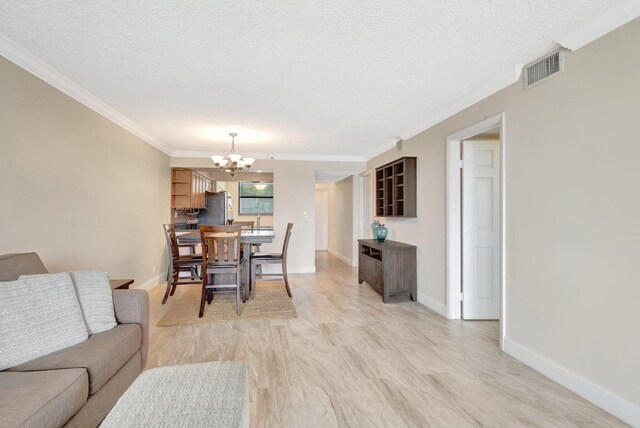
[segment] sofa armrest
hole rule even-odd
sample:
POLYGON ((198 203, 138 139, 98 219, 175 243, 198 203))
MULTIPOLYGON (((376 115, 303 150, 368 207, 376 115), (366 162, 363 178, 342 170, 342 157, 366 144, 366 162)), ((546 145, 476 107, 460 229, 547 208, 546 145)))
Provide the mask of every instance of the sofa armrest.
POLYGON ((120 324, 140 324, 142 332, 142 342, 140 348, 142 359, 142 368, 145 368, 148 352, 149 330, 149 297, 146 290, 130 289, 132 290, 113 290, 113 299, 116 321, 120 324))

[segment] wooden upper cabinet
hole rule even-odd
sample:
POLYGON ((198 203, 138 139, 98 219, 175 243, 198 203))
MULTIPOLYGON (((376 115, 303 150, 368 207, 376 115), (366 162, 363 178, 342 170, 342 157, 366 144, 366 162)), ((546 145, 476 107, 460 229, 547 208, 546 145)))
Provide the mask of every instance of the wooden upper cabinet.
POLYGON ((205 192, 211 189, 211 180, 195 171, 189 169, 179 168, 172 168, 171 179, 172 177, 171 192, 171 208, 186 209, 196 209, 205 208, 206 194, 205 192))
POLYGON ((375 177, 375 215, 379 217, 417 217, 416 189, 416 157, 403 157, 380 167, 376 168, 375 177))
POLYGON ((192 171, 191 186, 191 208, 197 208, 201 206, 200 201, 200 186, 201 182, 200 175, 194 171, 192 171))

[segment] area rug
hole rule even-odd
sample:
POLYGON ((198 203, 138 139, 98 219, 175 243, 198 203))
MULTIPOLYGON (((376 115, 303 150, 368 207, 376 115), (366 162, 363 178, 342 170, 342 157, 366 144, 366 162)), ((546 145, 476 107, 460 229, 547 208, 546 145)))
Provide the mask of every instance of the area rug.
POLYGON ((158 327, 162 327, 244 321, 297 318, 297 313, 292 301, 287 294, 284 282, 258 282, 256 286, 255 297, 241 304, 241 315, 237 317, 236 310, 235 292, 216 294, 211 304, 205 304, 205 310, 202 318, 198 318, 201 292, 201 287, 186 287, 184 292, 157 324, 158 327))

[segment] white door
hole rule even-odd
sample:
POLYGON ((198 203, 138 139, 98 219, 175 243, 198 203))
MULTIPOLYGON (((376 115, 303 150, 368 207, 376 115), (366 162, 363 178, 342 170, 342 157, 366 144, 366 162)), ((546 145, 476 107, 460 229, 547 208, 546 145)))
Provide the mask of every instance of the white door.
POLYGON ((372 199, 372 175, 369 171, 368 173, 363 173, 360 177, 362 185, 362 221, 360 229, 360 239, 371 238, 371 224, 373 220, 372 215, 373 206, 372 199))
POLYGON ((462 319, 499 319, 500 309, 500 284, 499 280, 500 264, 500 188, 499 141, 463 141, 462 200, 462 314, 462 319))
POLYGON ((326 251, 328 248, 328 189, 324 189, 316 189, 315 194, 315 211, 316 209, 315 218, 316 222, 315 229, 315 251, 326 251))

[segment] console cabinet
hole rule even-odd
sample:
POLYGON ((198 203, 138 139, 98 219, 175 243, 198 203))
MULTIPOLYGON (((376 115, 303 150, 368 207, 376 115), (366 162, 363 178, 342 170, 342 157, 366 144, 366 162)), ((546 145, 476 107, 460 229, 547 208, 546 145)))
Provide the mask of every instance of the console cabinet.
POLYGON ((389 240, 382 242, 370 239, 359 240, 359 264, 358 279, 360 284, 366 282, 383 297, 383 302, 387 303, 392 295, 408 295, 412 301, 417 301, 416 254, 416 246, 389 240))

